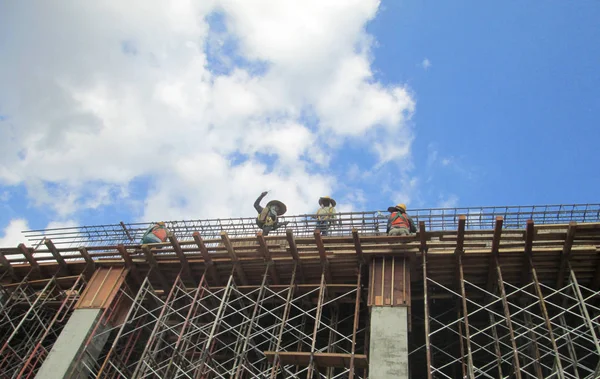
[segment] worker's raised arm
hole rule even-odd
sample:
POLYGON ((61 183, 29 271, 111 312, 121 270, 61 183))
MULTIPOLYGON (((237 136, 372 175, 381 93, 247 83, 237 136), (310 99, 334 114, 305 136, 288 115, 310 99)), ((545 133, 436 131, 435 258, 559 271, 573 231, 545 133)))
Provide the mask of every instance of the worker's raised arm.
POLYGON ((265 191, 261 193, 261 194, 256 200, 254 204, 254 207, 258 213, 261 213, 263 209, 264 208, 260 205, 260 201, 266 196, 268 192, 266 191, 265 191))

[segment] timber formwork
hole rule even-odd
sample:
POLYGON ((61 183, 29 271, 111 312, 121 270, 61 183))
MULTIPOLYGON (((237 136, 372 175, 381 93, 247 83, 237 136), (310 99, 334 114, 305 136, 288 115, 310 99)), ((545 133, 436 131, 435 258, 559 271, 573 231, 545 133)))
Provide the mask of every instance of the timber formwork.
POLYGON ((89 245, 79 238, 56 244, 51 237, 59 232, 45 233, 37 248, 20 245, 16 248, 0 249, 3 272, 0 300, 0 377, 33 377, 76 304, 86 303, 80 297, 95 299, 100 291, 89 289, 99 270, 121 269, 127 279, 112 292, 99 320, 78 357, 72 375, 84 372, 96 378, 368 378, 370 338, 368 309, 375 306, 408 307, 410 316, 409 355, 411 378, 548 378, 598 378, 600 371, 600 275, 600 222, 592 214, 597 208, 587 207, 585 213, 571 212, 572 220, 562 213, 512 217, 520 223, 506 225, 504 215, 486 215, 484 224, 448 211, 443 226, 421 218, 416 235, 389 238, 365 223, 359 217, 341 218, 340 229, 329 236, 290 229, 271 236, 225 228, 207 237, 197 232, 175 234, 168 243, 142 246, 131 243, 100 246, 92 233, 89 245))

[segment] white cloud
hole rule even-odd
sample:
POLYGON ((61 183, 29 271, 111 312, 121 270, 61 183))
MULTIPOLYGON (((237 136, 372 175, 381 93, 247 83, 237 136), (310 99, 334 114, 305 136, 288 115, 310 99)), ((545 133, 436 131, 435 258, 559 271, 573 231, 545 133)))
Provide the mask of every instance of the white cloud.
POLYGON ((0 62, 0 112, 8 116, 8 127, 0 129, 0 184, 25 184, 33 206, 51 208, 62 221, 85 209, 95 209, 127 197, 129 182, 141 176, 152 178, 142 218, 151 219, 248 215, 255 197, 265 188, 288 204, 291 213, 312 211, 314 199, 335 189, 336 176, 319 174, 315 168, 326 167, 347 139, 359 140, 377 158, 379 167, 389 162, 409 162, 413 135, 407 123, 416 105, 406 86, 379 83, 372 74, 370 48, 373 42, 364 25, 376 16, 380 1, 364 0, 323 2, 315 0, 302 2, 288 1, 110 1, 97 2, 13 3, 0 14, 0 33, 9 37, 2 42, 3 58, 0 62), (206 18, 213 12, 221 12, 227 29, 216 37, 206 18), (208 48, 226 61, 229 69, 226 73, 212 72, 208 48), (236 42, 238 57, 222 49, 224 37, 236 42), (231 164, 231 154, 243 156, 243 164, 231 164), (265 69, 257 73, 247 66, 260 65, 265 69))
POLYGON ((422 61, 421 66, 422 66, 424 70, 428 70, 432 65, 432 64, 428 58, 426 58, 422 61))
POLYGON ((9 223, 4 229, 0 238, 0 247, 16 247, 20 243, 25 242, 25 238, 21 232, 29 229, 28 222, 24 219, 12 219, 9 223))
POLYGON ((454 208, 458 206, 458 202, 459 200, 458 196, 454 195, 455 194, 451 194, 447 196, 441 196, 437 205, 438 208, 454 208))

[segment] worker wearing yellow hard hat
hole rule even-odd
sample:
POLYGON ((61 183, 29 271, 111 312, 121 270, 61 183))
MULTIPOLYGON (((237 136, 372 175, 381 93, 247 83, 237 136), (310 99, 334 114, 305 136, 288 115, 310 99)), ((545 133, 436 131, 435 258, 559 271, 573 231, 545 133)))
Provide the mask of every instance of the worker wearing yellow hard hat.
POLYGON ((335 221, 336 217, 336 209, 335 211, 336 202, 334 199, 328 196, 320 197, 318 202, 320 206, 316 213, 317 222, 316 223, 316 228, 321 231, 322 236, 328 236, 331 224, 335 221))
POLYGON ((390 213, 387 224, 387 234, 391 236, 395 236, 408 235, 412 233, 416 233, 416 227, 414 222, 410 216, 406 212, 406 205, 401 203, 394 206, 389 207, 388 210, 390 213))

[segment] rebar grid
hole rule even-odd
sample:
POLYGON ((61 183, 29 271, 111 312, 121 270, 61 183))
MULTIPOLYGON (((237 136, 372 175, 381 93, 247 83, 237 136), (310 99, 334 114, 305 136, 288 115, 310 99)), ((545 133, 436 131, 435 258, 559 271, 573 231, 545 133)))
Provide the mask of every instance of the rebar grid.
POLYGON ((291 281, 285 285, 272 286, 267 262, 260 286, 238 287, 232 273, 224 287, 210 288, 203 275, 197 287, 187 288, 179 275, 166 294, 159 296, 146 277, 135 296, 122 290, 123 297, 132 303, 124 322, 117 326, 98 328, 88 342, 86 350, 79 358, 76 366, 83 367, 84 374, 99 378, 304 378, 348 378, 350 370, 354 369, 353 378, 366 378, 364 371, 351 367, 329 367, 320 369, 312 359, 306 367, 282 363, 278 358, 277 352, 324 352, 363 355, 366 336, 366 306, 356 298, 359 291, 359 285, 331 286, 326 283, 324 274, 320 284, 298 286, 294 269, 291 281), (93 347, 104 340, 109 340, 97 360, 86 358, 93 355, 93 347), (276 358, 268 359, 264 352, 273 352, 276 358))
POLYGON ((0 307, 0 378, 33 378, 37 372, 67 322, 80 295, 86 283, 83 274, 73 279, 71 285, 62 285, 58 272, 40 288, 39 280, 34 284, 29 281, 29 275, 15 285, 2 285, 2 303, 0 307))
POLYGON ((416 356, 424 353, 429 344, 431 364, 428 374, 433 378, 571 378, 592 379, 600 377, 600 348, 598 336, 600 323, 600 308, 597 302, 598 291, 594 291, 578 283, 574 271, 568 266, 569 282, 560 289, 538 282, 534 266, 531 282, 515 284, 502 281, 501 267, 491 289, 464 280, 465 296, 460 289, 447 287, 426 276, 425 280, 429 295, 436 295, 436 300, 425 300, 430 330, 425 333, 426 339, 425 344, 414 347, 410 354, 416 356))
MULTIPOLYGON (((574 204, 568 205, 512 206, 484 207, 415 209, 407 211, 417 223, 421 221, 425 222, 427 230, 455 230, 458 225, 459 215, 466 215, 466 229, 492 229, 496 216, 504 217, 504 227, 510 229, 524 228, 527 220, 533 220, 537 225, 567 223, 571 221, 582 222, 600 222, 600 204, 574 204)), ((35 247, 42 245, 45 239, 51 239, 56 245, 61 247, 104 246, 123 244, 138 244, 149 223, 121 223, 113 224, 24 231, 24 237, 35 247)), ((197 231, 206 239, 219 238, 220 231, 225 231, 232 237, 253 236, 258 229, 254 217, 237 218, 182 220, 166 221, 167 227, 175 233, 179 239, 191 239, 193 233, 197 231)), ((350 235, 354 228, 362 234, 372 234, 385 233, 388 212, 382 211, 338 213, 336 222, 330 225, 329 235, 350 235)), ((294 216, 282 216, 280 220, 289 222, 287 228, 293 229, 296 236, 305 237, 312 235, 316 227, 315 215, 306 214, 294 216)), ((283 228, 272 232, 273 235, 286 233, 283 228)))

